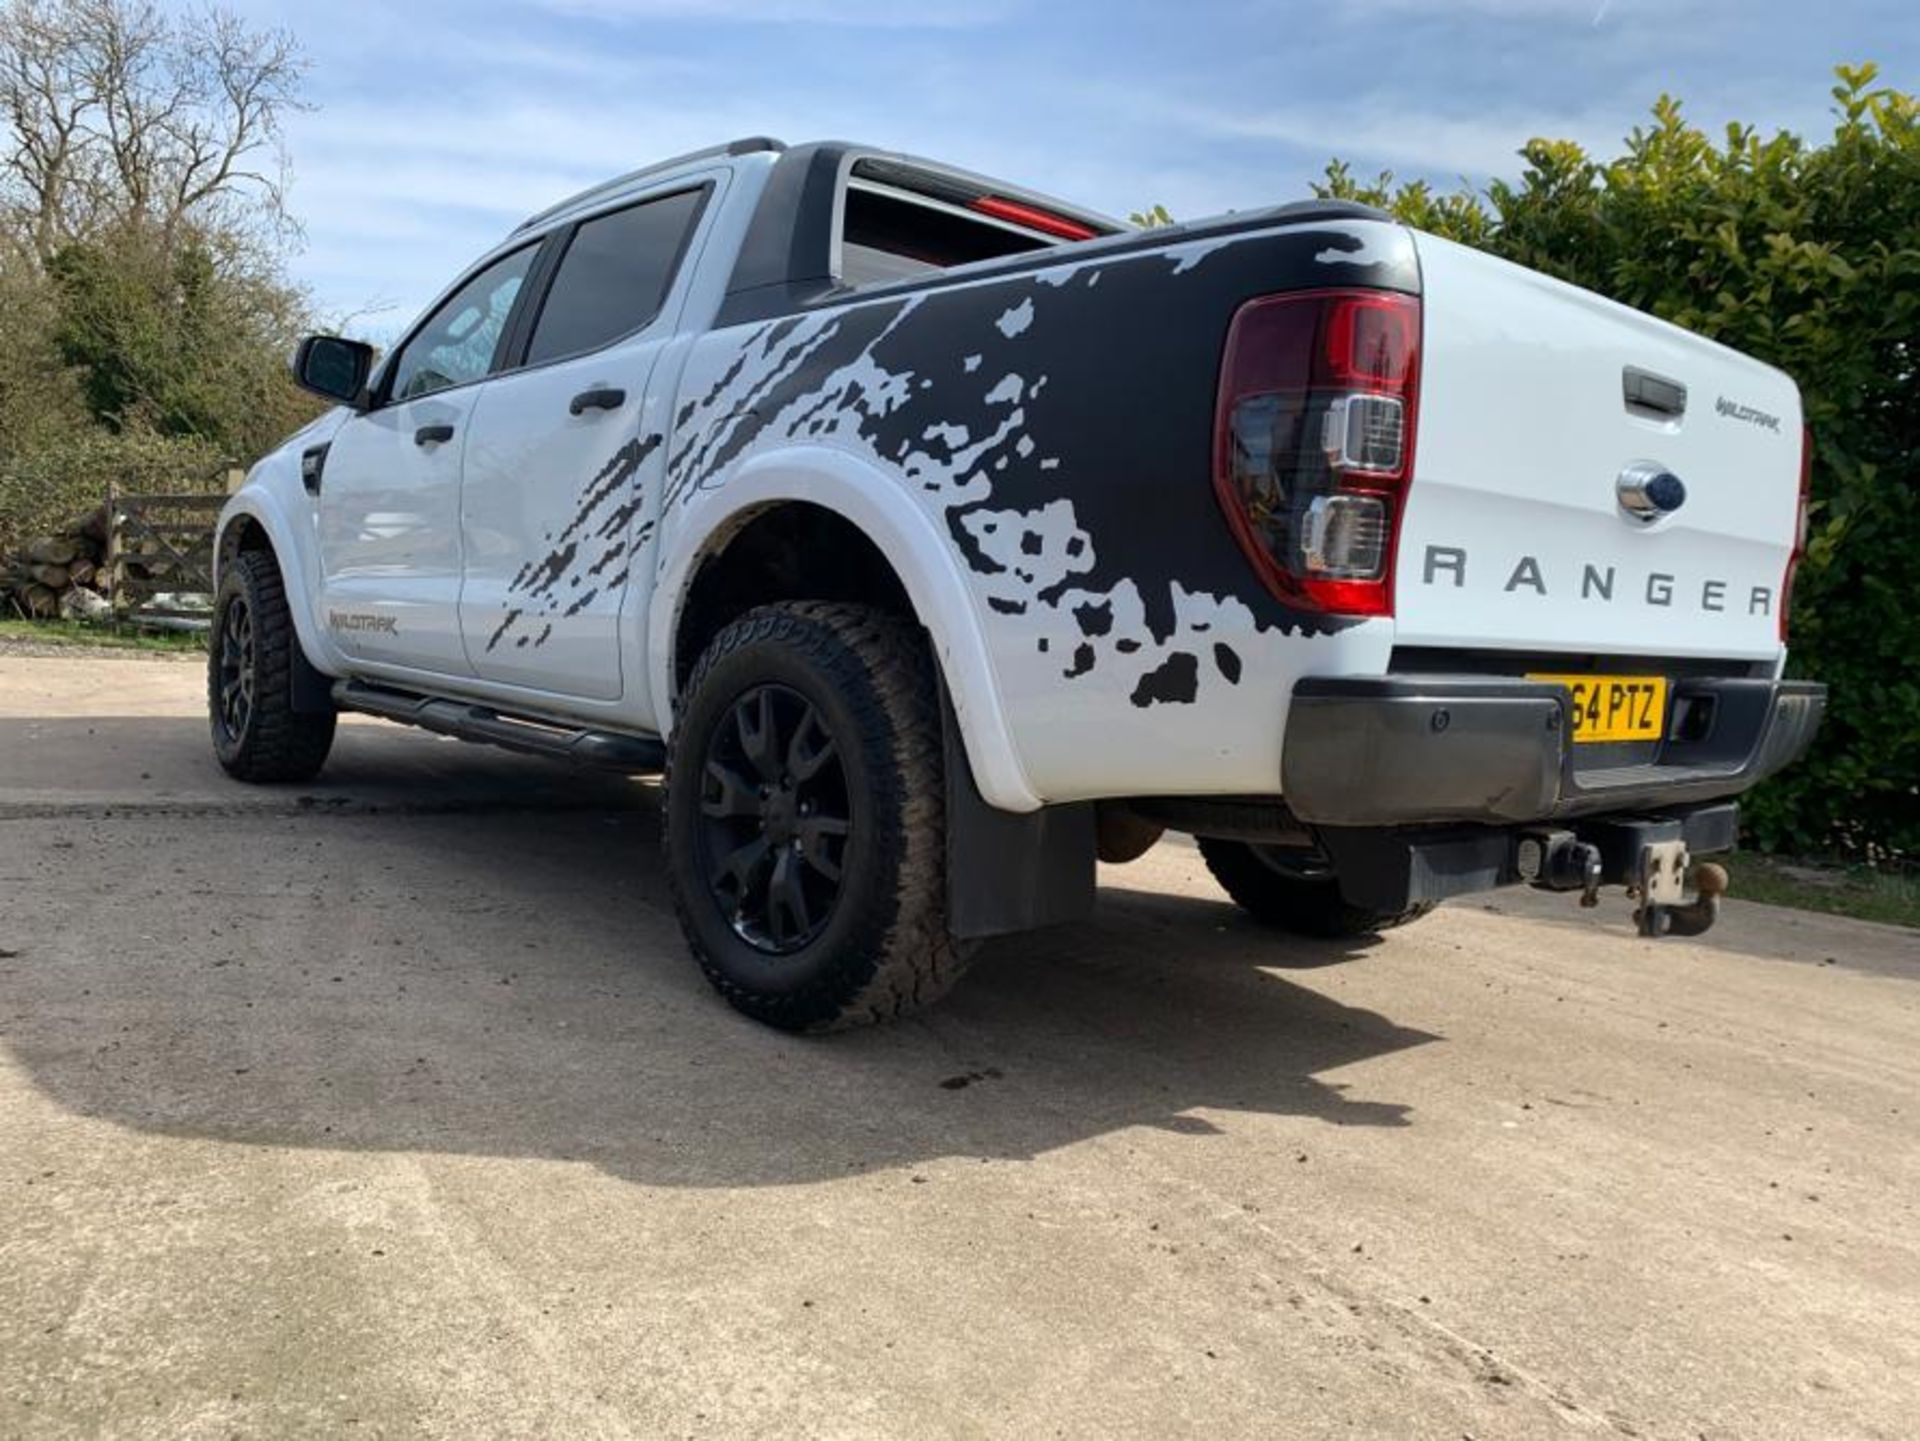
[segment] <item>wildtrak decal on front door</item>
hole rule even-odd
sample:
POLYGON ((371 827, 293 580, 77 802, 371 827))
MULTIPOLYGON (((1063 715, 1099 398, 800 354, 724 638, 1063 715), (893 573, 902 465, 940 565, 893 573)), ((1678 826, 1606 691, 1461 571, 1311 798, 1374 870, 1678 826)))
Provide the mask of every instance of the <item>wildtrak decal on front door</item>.
POLYGON ((365 612, 345 612, 329 610, 326 624, 330 630, 337 632, 372 632, 397 635, 397 620, 396 616, 365 612))

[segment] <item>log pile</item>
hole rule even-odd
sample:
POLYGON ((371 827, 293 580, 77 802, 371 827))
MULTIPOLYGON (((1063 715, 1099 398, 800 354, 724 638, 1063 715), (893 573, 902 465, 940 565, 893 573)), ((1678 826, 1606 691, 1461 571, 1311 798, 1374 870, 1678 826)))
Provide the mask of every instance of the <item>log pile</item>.
POLYGON ((104 505, 55 532, 29 541, 10 554, 0 557, 0 614, 14 613, 28 618, 101 620, 112 613, 106 595, 109 516, 104 505))

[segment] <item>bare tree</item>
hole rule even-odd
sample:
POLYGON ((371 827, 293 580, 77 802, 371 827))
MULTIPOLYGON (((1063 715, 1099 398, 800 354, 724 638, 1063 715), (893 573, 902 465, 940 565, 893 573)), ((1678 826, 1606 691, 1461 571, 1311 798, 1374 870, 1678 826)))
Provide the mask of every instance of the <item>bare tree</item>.
POLYGON ((147 0, 5 0, 0 5, 0 113, 9 131, 10 151, 0 172, 0 199, 11 240, 43 263, 66 242, 129 224, 171 240, 184 227, 250 232, 255 239, 280 238, 289 226, 283 203, 285 166, 278 124, 283 113, 300 107, 298 88, 305 66, 296 42, 285 31, 252 29, 232 13, 215 8, 174 16, 147 0))

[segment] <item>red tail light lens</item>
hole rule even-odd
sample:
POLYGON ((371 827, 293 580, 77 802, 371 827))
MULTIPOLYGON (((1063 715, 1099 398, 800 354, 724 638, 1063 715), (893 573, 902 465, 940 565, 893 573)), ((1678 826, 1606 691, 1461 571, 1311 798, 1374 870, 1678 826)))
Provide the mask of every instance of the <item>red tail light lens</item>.
POLYGON ((1371 290, 1318 290, 1257 299, 1241 306, 1228 332, 1219 389, 1214 462, 1216 492, 1237 540, 1275 596, 1296 607, 1354 615, 1391 615, 1394 553, 1413 456, 1418 389, 1420 311, 1417 297, 1371 290))
POLYGON ((1782 643, 1788 640, 1790 603, 1796 570, 1804 556, 1809 533, 1811 478, 1813 443, 1810 427, 1803 426, 1803 437, 1795 536, 1783 579, 1777 616, 1778 636, 1782 643))

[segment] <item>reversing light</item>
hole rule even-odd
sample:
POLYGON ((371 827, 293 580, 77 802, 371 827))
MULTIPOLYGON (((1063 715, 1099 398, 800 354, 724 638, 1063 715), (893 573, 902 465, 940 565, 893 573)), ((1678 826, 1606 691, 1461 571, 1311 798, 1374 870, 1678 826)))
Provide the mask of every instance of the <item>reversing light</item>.
POLYGON ((1389 475, 1399 471, 1405 437, 1404 405, 1398 398, 1381 395, 1361 394, 1337 396, 1328 407, 1325 429, 1325 444, 1330 465, 1346 471, 1389 475))
POLYGON ((1309 504, 1301 526, 1300 553, 1307 576, 1362 581, 1378 575, 1386 557, 1387 515, 1385 503, 1375 495, 1337 494, 1315 497, 1309 504))

